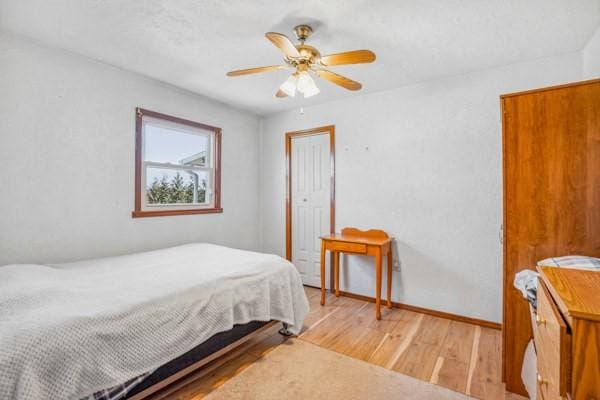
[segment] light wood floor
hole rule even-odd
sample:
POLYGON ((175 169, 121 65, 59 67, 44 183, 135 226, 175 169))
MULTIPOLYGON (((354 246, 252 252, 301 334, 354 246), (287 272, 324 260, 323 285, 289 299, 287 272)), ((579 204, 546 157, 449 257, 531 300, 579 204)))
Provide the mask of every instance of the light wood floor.
MULTIPOLYGON (((520 399, 521 397, 505 393, 501 378, 501 331, 399 309, 384 310, 380 321, 375 320, 374 304, 346 297, 337 298, 328 293, 326 306, 319 306, 319 290, 306 287, 311 309, 299 339, 407 375, 483 399, 520 399)), ((153 400, 163 399, 198 400, 242 371, 286 339, 276 332, 281 327, 277 324, 241 347, 201 369, 184 380, 153 397, 153 400)))

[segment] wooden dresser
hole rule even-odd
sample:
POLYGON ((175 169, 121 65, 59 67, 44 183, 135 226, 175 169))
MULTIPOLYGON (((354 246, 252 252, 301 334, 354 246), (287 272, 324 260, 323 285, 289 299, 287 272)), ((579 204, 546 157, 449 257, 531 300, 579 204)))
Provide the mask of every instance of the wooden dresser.
POLYGON ((537 360, 538 399, 549 400, 568 398, 575 400, 600 400, 600 272, 564 268, 540 267, 540 281, 537 298, 537 314, 532 310, 532 321, 537 360))

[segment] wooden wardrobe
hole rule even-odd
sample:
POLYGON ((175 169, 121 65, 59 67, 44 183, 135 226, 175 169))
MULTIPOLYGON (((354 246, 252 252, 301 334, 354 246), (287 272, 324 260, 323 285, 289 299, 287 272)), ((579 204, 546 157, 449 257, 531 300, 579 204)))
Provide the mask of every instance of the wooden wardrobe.
POLYGON ((565 255, 583 255, 600 257, 600 79, 502 96, 504 208, 503 234, 504 256, 503 293, 503 374, 507 390, 521 394, 526 393, 521 380, 521 370, 525 348, 532 336, 532 330, 528 305, 513 286, 514 274, 525 268, 534 269, 538 260, 565 255))

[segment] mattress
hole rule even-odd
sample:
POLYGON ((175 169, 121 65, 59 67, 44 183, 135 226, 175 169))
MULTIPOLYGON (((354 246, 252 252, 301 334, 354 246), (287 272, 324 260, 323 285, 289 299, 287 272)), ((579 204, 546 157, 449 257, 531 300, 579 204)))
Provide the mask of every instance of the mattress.
POLYGON ((58 265, 11 265, 0 268, 0 397, 18 400, 48 398, 56 399, 79 399, 154 371, 192 350, 218 333, 249 322, 277 320, 287 323, 293 333, 299 332, 309 307, 299 274, 291 263, 277 256, 232 249, 208 244, 192 244, 151 252, 58 265))

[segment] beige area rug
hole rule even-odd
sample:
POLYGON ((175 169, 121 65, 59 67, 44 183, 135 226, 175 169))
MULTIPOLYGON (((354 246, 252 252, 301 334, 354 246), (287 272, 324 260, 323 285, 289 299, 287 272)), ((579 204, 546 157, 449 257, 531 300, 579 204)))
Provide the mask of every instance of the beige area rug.
POLYGON ((262 400, 277 399, 322 399, 333 400, 364 399, 383 399, 387 400, 402 399, 418 400, 425 399, 471 399, 471 397, 422 381, 337 353, 322 348, 300 340, 292 339, 285 342, 207 396, 209 400, 232 399, 258 399, 262 400))

